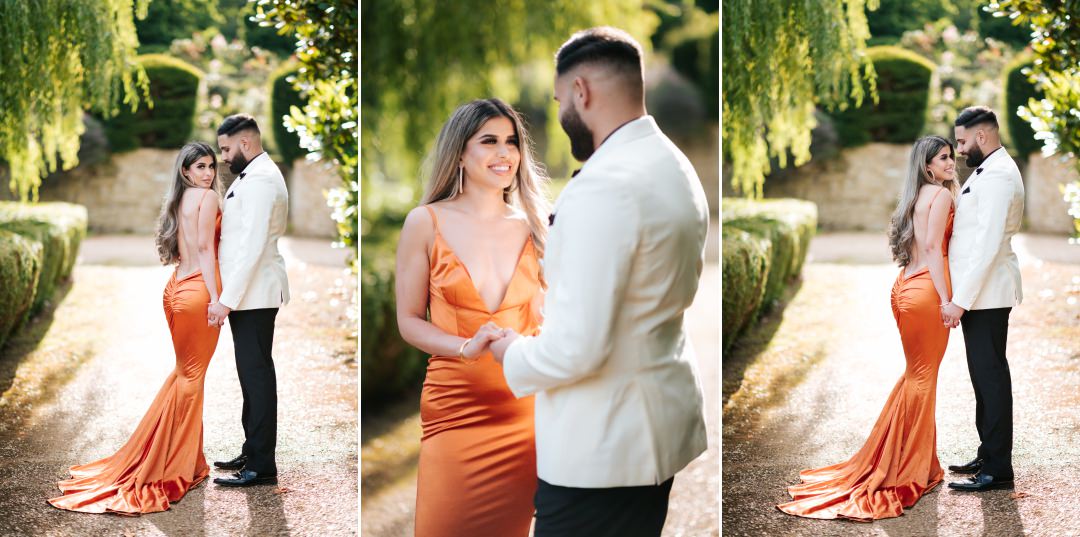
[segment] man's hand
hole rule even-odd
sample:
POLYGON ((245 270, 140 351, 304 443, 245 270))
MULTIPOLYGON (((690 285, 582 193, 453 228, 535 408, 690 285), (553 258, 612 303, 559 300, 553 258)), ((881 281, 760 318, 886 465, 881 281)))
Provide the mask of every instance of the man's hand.
POLYGON ((229 308, 217 302, 210 303, 208 310, 208 326, 215 327, 219 327, 223 326, 225 320, 231 311, 229 308))
POLYGON ((960 324, 960 319, 966 311, 966 310, 951 302, 942 307, 942 316, 945 326, 951 328, 955 328, 960 324))
POLYGON ((484 352, 489 350, 490 343, 503 337, 504 330, 492 322, 488 322, 480 327, 476 333, 472 336, 462 349, 462 357, 466 359, 476 359, 484 352))
POLYGON ((510 344, 515 340, 521 336, 512 329, 504 329, 504 333, 503 337, 497 340, 493 341, 490 345, 495 361, 501 365, 503 364, 505 353, 510 344))

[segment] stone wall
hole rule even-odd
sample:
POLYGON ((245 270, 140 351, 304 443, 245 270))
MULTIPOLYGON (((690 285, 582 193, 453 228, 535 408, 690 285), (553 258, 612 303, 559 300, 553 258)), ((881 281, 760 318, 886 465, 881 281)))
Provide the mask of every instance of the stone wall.
POLYGON ((1059 156, 1045 157, 1038 153, 1029 156, 1027 168, 1023 171, 1026 197, 1025 216, 1027 230, 1042 233, 1069 234, 1073 229, 1073 219, 1067 214, 1068 205, 1064 200, 1059 186, 1080 180, 1080 174, 1077 173, 1074 160, 1070 159, 1063 161, 1059 156))
POLYGON ((337 237, 336 223, 330 217, 331 209, 327 204, 324 192, 342 184, 336 167, 319 162, 310 162, 304 159, 298 159, 293 164, 288 184, 290 199, 290 234, 297 236, 323 238, 329 239, 337 237))
MULTIPOLYGON (((87 206, 90 231, 102 234, 153 234, 163 198, 170 185, 173 164, 176 157, 176 150, 142 148, 129 152, 115 154, 106 162, 90 166, 80 166, 70 171, 53 175, 43 181, 39 194, 40 201, 64 201, 87 206)), ((320 163, 310 163, 300 159, 291 168, 279 165, 286 180, 290 195, 289 234, 306 237, 331 238, 336 237, 336 229, 322 191, 338 184, 339 180, 333 168, 327 169, 320 163)), ((231 177, 222 175, 226 185, 231 177)))
MULTIPOLYGON (((813 160, 800 168, 775 171, 765 182, 765 196, 769 198, 789 197, 809 200, 818 204, 820 228, 824 230, 886 232, 906 171, 911 145, 874 143, 844 150, 834 159, 813 160)), ((1059 157, 1044 158, 1037 153, 1029 156, 1028 163, 1018 160, 1026 191, 1024 231, 1065 234, 1072 230, 1072 220, 1067 213, 1067 204, 1063 201, 1059 186, 1080 179, 1072 161, 1062 162, 1059 157)), ((971 171, 960 162, 957 167, 962 182, 971 171)), ((724 195, 732 195, 730 185, 724 184, 724 195)), ((730 177, 730 169, 727 165, 724 176, 730 177)))
POLYGON ((860 230, 885 232, 905 175, 910 145, 900 144, 872 143, 862 146, 844 150, 834 159, 813 160, 800 168, 776 171, 765 182, 765 196, 771 198, 789 197, 808 200, 817 204, 819 228, 826 230, 860 230))

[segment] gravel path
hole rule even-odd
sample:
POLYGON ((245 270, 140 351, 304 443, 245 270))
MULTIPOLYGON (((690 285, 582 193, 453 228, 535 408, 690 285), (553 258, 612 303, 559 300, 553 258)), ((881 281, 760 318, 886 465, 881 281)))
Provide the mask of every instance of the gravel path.
MULTIPOLYGON (((0 535, 356 535, 357 453, 355 322, 345 315, 356 280, 343 270, 342 251, 330 249, 327 241, 288 239, 283 243, 293 300, 278 316, 274 351, 278 379, 279 413, 278 450, 280 485, 228 490, 204 481, 166 512, 134 517, 72 513, 53 508, 44 501, 58 492, 55 483, 71 464, 88 462, 111 453, 126 440, 173 366, 173 352, 161 306, 162 290, 172 271, 156 264, 152 240, 142 237, 92 237, 83 244, 79 263, 57 306, 36 319, 0 355, 0 514, 0 535)), ((224 329, 206 377, 203 443, 208 461, 231 458, 244 442, 240 424, 241 398, 229 329, 224 329)))
MULTIPOLYGON (((798 470, 844 461, 861 445, 904 366, 902 349, 889 304, 889 290, 899 270, 889 263, 887 245, 878 234, 827 234, 814 239, 802 282, 788 296, 787 306, 773 313, 725 357, 723 369, 723 482, 722 517, 725 535, 995 535, 1080 535, 1080 513, 1071 496, 1080 475, 1080 312, 1080 247, 1066 245, 1064 238, 1021 234, 1014 241, 1023 270, 1025 302, 1011 315, 1008 348, 1014 388, 1015 490, 965 494, 938 487, 898 518, 870 523, 808 520, 780 513, 773 505, 788 499, 784 486, 797 482, 798 470)), ((938 454, 944 466, 969 460, 977 446, 973 395, 966 366, 962 332, 954 330, 941 368, 937 394, 938 454)))

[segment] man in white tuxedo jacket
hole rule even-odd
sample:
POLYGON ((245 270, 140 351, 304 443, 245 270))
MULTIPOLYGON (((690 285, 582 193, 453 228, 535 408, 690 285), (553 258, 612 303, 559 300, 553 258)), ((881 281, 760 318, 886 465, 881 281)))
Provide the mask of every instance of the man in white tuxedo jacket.
POLYGON ((276 483, 277 471, 275 458, 277 417, 276 378, 272 355, 274 325, 278 309, 289 301, 289 288, 284 260, 276 244, 286 230, 288 195, 282 174, 262 148, 259 127, 250 115, 234 115, 226 118, 218 130, 218 141, 223 161, 237 177, 224 196, 219 258, 222 286, 219 301, 209 307, 210 322, 220 324, 228 317, 234 342, 236 365, 244 399, 242 417, 245 439, 240 455, 229 461, 214 463, 217 468, 238 471, 232 478, 215 478, 215 483, 226 486, 246 486, 276 483))
POLYGON ((683 317, 697 290, 708 226, 708 209, 702 186, 690 162, 645 112, 640 45, 624 32, 611 28, 594 28, 577 33, 558 50, 555 94, 575 158, 586 162, 557 199, 545 251, 544 276, 548 284, 541 333, 533 338, 510 334, 492 344, 492 352, 503 365, 506 383, 517 397, 534 394, 538 474, 535 535, 658 536, 663 526, 673 475, 707 449, 702 390, 683 317))
POLYGON ((1019 263, 1011 247, 1011 237, 1020 230, 1024 206, 1024 188, 1018 168, 999 141, 997 118, 992 110, 982 106, 966 108, 957 116, 955 130, 958 152, 966 156, 968 165, 976 169, 962 187, 957 203, 953 232, 949 249, 949 264, 953 294, 951 301, 943 310, 947 323, 954 327, 957 320, 962 324, 970 376, 976 394, 976 422, 980 443, 976 457, 970 462, 949 467, 953 472, 974 474, 971 478, 950 483, 950 487, 958 490, 977 491, 1011 487, 1013 482, 1012 451, 1012 387, 1006 352, 1008 320, 1012 307, 1023 300, 1019 263))

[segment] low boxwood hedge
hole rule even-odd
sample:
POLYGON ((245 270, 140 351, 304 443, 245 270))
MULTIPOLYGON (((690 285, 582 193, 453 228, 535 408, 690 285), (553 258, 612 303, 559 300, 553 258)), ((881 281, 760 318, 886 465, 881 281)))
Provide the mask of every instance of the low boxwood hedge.
POLYGON ((724 353, 728 350, 737 337, 755 316, 760 307, 765 293, 769 272, 772 246, 769 239, 729 226, 723 226, 722 231, 722 341, 724 353))
POLYGON ((272 134, 273 145, 286 163, 290 164, 296 160, 307 156, 307 150, 301 147, 299 137, 296 132, 290 132, 284 125, 282 118, 290 114, 291 106, 302 108, 306 102, 288 80, 289 77, 297 74, 299 66, 290 66, 276 72, 270 77, 271 97, 269 104, 272 128, 269 130, 272 134))
POLYGON ((87 215, 85 207, 64 203, 29 204, 12 202, 0 202, 0 260, 3 264, 0 271, 0 343, 30 315, 37 312, 53 295, 59 283, 70 276, 77 258, 80 245, 86 235, 87 215), (31 268, 27 260, 28 250, 34 258, 31 268))
POLYGON ((725 351, 742 330, 771 308, 781 297, 786 286, 801 273, 817 223, 817 208, 813 203, 794 199, 773 199, 754 201, 725 197, 722 204, 723 244, 723 344, 725 351), (766 270, 757 270, 754 259, 760 251, 767 259, 766 270), (759 282, 756 278, 759 273, 764 273, 764 280, 759 282))
POLYGON ((0 229, 0 348, 4 345, 10 334, 21 326, 28 316, 33 303, 41 271, 44 248, 41 244, 18 234, 0 229))

